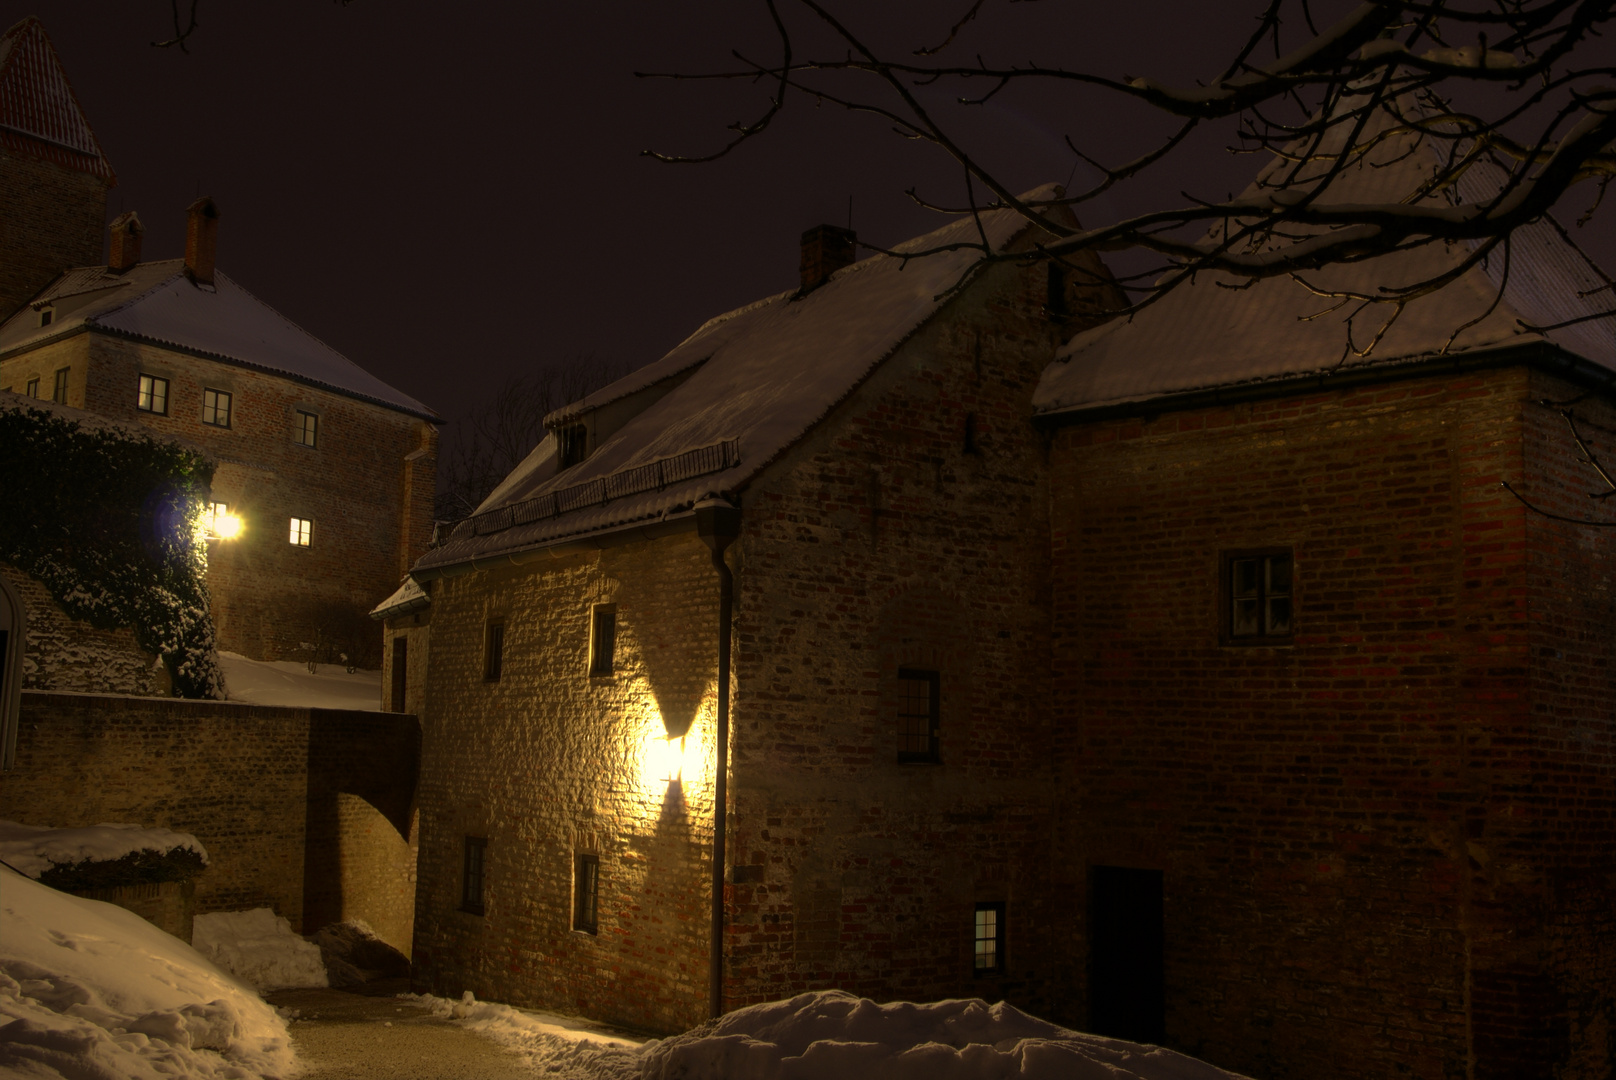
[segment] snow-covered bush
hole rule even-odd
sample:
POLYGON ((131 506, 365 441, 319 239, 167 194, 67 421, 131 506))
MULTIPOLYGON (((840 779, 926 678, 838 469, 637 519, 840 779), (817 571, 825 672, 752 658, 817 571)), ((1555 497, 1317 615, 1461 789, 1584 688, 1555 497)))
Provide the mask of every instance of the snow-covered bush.
POLYGON ((94 889, 185 880, 198 875, 208 864, 207 852, 192 834, 134 824, 105 823, 79 828, 53 828, 0 821, 0 860, 12 868, 47 885, 68 892, 86 892, 94 889))
POLYGON ((6 481, 0 488, 0 560, 39 580, 69 615, 102 629, 130 628, 140 648, 163 658, 177 697, 223 698, 206 583, 206 547, 197 527, 215 466, 201 450, 90 417, 72 418, 32 404, 14 394, 0 400, 0 461, 5 461, 6 481))

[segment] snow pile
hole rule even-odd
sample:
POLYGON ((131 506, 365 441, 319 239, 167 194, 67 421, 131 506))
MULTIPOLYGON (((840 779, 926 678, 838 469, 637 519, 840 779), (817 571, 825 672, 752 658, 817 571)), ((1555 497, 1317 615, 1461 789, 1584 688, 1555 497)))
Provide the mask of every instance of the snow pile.
POLYGON ((458 1020, 466 1027, 516 1052, 536 1072, 563 1080, 638 1080, 642 1075, 642 1042, 587 1020, 543 1012, 518 1010, 505 1005, 477 1001, 468 990, 458 1002, 428 995, 400 995, 440 1017, 458 1020))
POLYGON ((881 1005, 840 991, 823 991, 738 1010, 687 1033, 645 1047, 642 1076, 647 1080, 745 1077, 760 1080, 1039 1080, 1232 1080, 1235 1075, 1199 1060, 1162 1048, 1074 1032, 1027 1015, 1005 1003, 990 1005, 979 999, 881 1005))
POLYGON ((218 1080, 292 1076, 299 1072, 284 1022, 252 990, 213 966, 184 943, 122 908, 61 893, 0 867, 0 1075, 77 1080, 218 1080))
POLYGON ((315 673, 310 673, 306 661, 254 661, 236 653, 219 652, 220 664, 224 673, 229 700, 258 705, 379 711, 381 703, 381 675, 379 671, 358 671, 349 674, 338 664, 319 664, 315 673))
POLYGON ((188 849, 197 853, 206 866, 208 857, 203 845, 192 835, 159 828, 130 824, 104 823, 90 827, 57 829, 0 821, 0 860, 29 877, 37 878, 54 864, 70 864, 88 860, 110 862, 141 851, 151 851, 161 854, 177 849, 188 849))
POLYGON ((287 919, 277 916, 269 907, 245 911, 213 913, 196 916, 193 922, 192 941, 195 948, 215 964, 261 991, 311 987, 327 987, 328 981, 319 946, 305 940, 293 932, 287 919))

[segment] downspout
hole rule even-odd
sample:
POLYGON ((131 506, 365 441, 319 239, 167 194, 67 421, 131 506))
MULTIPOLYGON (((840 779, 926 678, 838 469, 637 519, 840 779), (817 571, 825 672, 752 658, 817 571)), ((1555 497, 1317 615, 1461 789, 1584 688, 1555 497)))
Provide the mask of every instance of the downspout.
POLYGON ((733 597, 733 576, 725 559, 725 551, 740 533, 740 509, 720 498, 710 498, 694 506, 698 535, 710 549, 713 565, 719 576, 720 591, 719 602, 715 786, 713 810, 713 843, 711 881, 711 939, 709 969, 709 1013, 714 1019, 722 1015, 724 905, 726 838, 731 632, 733 597))

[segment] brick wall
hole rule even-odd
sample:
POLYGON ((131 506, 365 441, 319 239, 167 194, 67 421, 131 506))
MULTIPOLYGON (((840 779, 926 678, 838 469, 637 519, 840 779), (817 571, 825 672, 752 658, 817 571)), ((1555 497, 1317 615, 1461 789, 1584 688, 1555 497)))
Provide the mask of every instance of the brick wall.
MULTIPOLYGON (((269 906, 307 932, 330 909, 311 911, 305 897, 327 897, 346 886, 338 908, 396 933, 407 872, 397 866, 401 838, 395 826, 390 836, 378 826, 400 818, 407 829, 419 732, 413 716, 239 705, 231 703, 24 691, 15 770, 0 774, 0 819, 61 828, 122 821, 166 827, 195 834, 208 850, 212 863, 196 882, 196 912, 269 906), (361 869, 341 874, 343 858, 389 871, 361 869), (340 822, 344 806, 351 829, 320 829, 321 822, 340 822), (359 814, 345 794, 363 797, 371 811, 359 814)), ((407 951, 408 940, 389 939, 407 951)))
POLYGON ((22 686, 27 689, 166 696, 171 689, 167 671, 158 658, 140 649, 131 629, 102 630, 69 616, 56 602, 47 589, 35 579, 6 565, 0 565, 0 571, 22 599, 27 615, 26 648, 23 661, 22 686))
POLYGON ((0 322, 9 316, 68 267, 97 265, 102 259, 107 180, 14 151, 0 151, 0 322))

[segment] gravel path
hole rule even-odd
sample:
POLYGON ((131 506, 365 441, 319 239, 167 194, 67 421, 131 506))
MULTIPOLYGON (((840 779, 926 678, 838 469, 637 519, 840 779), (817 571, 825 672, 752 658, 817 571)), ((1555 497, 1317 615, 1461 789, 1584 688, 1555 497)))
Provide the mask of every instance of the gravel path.
POLYGON ((407 990, 406 980, 390 983, 371 983, 359 993, 334 989, 292 990, 266 994, 266 1000, 279 1008, 298 1011, 289 1028, 299 1055, 310 1067, 303 1080, 533 1080, 537 1074, 525 1066, 521 1057, 493 1042, 411 1004, 396 1000, 394 994, 407 990))

